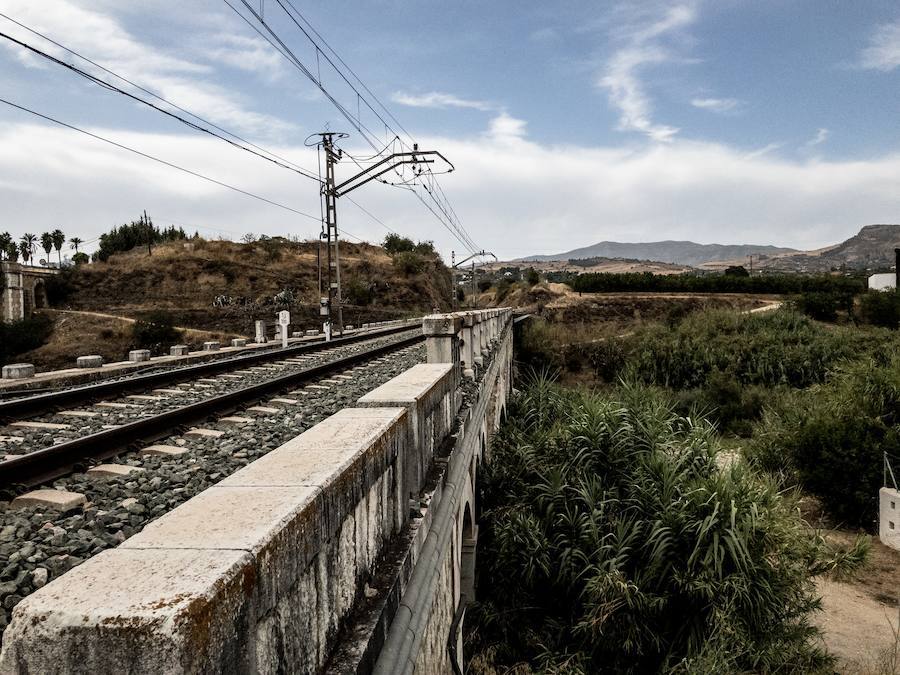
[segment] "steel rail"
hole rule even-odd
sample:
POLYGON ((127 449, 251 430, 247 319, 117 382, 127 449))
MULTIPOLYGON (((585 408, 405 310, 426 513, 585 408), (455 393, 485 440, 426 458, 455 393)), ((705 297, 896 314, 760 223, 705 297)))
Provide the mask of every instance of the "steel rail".
POLYGON ((103 460, 121 453, 136 443, 154 440, 167 435, 183 426, 201 421, 213 414, 230 412, 240 405, 323 376, 373 358, 424 341, 423 333, 419 332, 413 336, 402 338, 387 345, 382 345, 237 390, 152 416, 139 419, 116 428, 109 429, 0 462, 0 490, 7 490, 16 485, 34 486, 67 474, 85 465, 88 460, 103 460))
POLYGON ((278 360, 300 354, 331 348, 411 330, 411 325, 378 330, 334 339, 329 342, 320 341, 203 362, 188 366, 171 368, 166 370, 92 384, 15 399, 0 401, 0 424, 22 420, 35 415, 50 412, 60 408, 81 404, 103 397, 156 388, 173 382, 241 368, 257 363, 278 360))

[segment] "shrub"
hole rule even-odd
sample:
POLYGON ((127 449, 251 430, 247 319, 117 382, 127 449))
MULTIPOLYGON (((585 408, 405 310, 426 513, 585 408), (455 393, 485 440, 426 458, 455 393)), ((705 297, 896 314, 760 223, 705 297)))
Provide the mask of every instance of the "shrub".
POLYGON ((45 286, 48 302, 52 307, 64 302, 75 292, 76 288, 73 279, 74 271, 70 268, 61 270, 58 274, 49 276, 45 282, 45 286))
POLYGON ((527 270, 525 274, 525 280, 529 286, 533 286, 537 284, 540 280, 540 274, 532 267, 527 270))
POLYGON ((483 473, 484 514, 481 523, 476 601, 467 617, 471 672, 506 672, 517 664, 528 663, 541 672, 604 673, 696 672, 828 672, 829 659, 814 639, 818 632, 809 620, 819 604, 812 579, 830 571, 851 571, 865 559, 866 539, 842 553, 831 550, 822 536, 806 527, 796 511, 796 498, 739 462, 720 469, 714 430, 704 420, 680 418, 652 390, 626 387, 617 401, 586 392, 564 391, 540 377, 517 396, 492 448, 492 460, 483 473))
POLYGON ((30 318, 19 321, 6 323, 0 322, 0 362, 7 362, 19 354, 35 349, 43 345, 49 337, 53 328, 53 321, 48 317, 40 314, 36 314, 30 318))
POLYGON ((861 296, 860 302, 862 319, 867 323, 893 329, 897 329, 900 324, 900 293, 893 291, 869 291, 861 296))
POLYGON ((892 339, 889 333, 840 327, 826 328, 795 312, 783 310, 762 314, 740 314, 726 310, 709 310, 691 314, 674 327, 650 326, 627 340, 629 363, 636 376, 643 382, 681 389, 702 387, 712 371, 722 371, 742 383, 769 386, 784 384, 794 387, 804 387, 824 381, 829 371, 844 359, 855 358, 878 346, 889 343, 892 339))
POLYGON ((146 246, 149 238, 154 243, 185 239, 186 235, 183 229, 172 226, 165 229, 161 229, 153 225, 150 219, 145 220, 142 215, 139 220, 113 228, 111 231, 100 236, 98 250, 95 254, 96 258, 105 262, 112 254, 131 250, 137 246, 146 246))
POLYGON ((350 278, 343 286, 342 290, 343 298, 350 304, 366 306, 374 302, 375 296, 373 285, 364 283, 363 281, 357 278, 350 278))
POLYGON ((157 354, 163 353, 165 347, 180 342, 183 334, 174 327, 171 315, 165 312, 156 311, 149 314, 147 318, 136 321, 132 327, 132 335, 134 343, 137 348, 148 349, 157 354))
POLYGON ((858 276, 852 277, 827 275, 765 274, 752 277, 709 273, 700 274, 658 275, 647 273, 589 273, 579 274, 570 281, 572 288, 579 292, 642 291, 657 292, 725 292, 793 294, 812 291, 823 292, 840 292, 853 294, 865 291, 865 280, 858 276))
POLYGON ((494 283, 489 279, 482 279, 477 282, 477 287, 479 291, 483 293, 488 291, 494 283))
POLYGON ((509 281, 505 279, 502 279, 496 283, 495 290, 495 301, 499 303, 505 299, 512 287, 509 281))
POLYGON ((80 252, 76 252, 72 257, 72 262, 77 265, 85 264, 89 262, 90 259, 86 253, 80 252))
POLYGON ((839 311, 845 311, 852 316, 853 298, 851 294, 835 292, 828 292, 811 291, 802 293, 793 300, 794 306, 801 312, 817 320, 832 322, 836 320, 839 311))
POLYGON ((393 233, 386 235, 382 245, 386 252, 392 255, 400 253, 414 251, 415 247, 413 240, 393 233))
POLYGON ((900 357, 869 358, 847 366, 831 378, 827 384, 778 399, 768 408, 762 422, 758 424, 748 454, 753 461, 766 470, 785 474, 788 480, 798 480, 806 490, 821 498, 823 506, 832 517, 853 526, 872 527, 877 511, 878 489, 882 487, 883 453, 900 455, 900 357))
POLYGON ((426 260, 421 254, 411 251, 403 251, 392 256, 393 263, 396 268, 405 275, 409 275, 421 273, 425 268, 426 264, 426 260))

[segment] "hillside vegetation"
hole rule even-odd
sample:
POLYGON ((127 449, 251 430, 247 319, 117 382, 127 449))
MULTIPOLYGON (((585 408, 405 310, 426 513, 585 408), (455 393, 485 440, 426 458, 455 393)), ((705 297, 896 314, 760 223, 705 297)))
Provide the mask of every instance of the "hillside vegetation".
MULTIPOLYGON (((271 319, 278 309, 291 308, 296 325, 311 327, 318 324, 318 242, 296 242, 275 238, 246 243, 201 240, 172 241, 155 245, 150 256, 144 247, 110 255, 106 261, 70 269, 55 287, 50 301, 62 308, 102 312, 140 318, 153 311, 167 311, 177 326, 252 334, 254 319, 271 319)), ((429 246, 410 254, 390 255, 381 247, 368 244, 342 243, 340 248, 345 321, 350 324, 394 318, 450 306, 450 279, 447 269, 429 246)))

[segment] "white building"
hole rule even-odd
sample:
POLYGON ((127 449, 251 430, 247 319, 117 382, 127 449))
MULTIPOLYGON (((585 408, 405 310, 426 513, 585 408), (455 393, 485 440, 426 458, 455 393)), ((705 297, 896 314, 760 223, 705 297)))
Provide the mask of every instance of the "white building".
POLYGON ((868 288, 871 290, 891 290, 896 288, 896 273, 891 272, 889 273, 882 273, 870 275, 868 278, 868 288))

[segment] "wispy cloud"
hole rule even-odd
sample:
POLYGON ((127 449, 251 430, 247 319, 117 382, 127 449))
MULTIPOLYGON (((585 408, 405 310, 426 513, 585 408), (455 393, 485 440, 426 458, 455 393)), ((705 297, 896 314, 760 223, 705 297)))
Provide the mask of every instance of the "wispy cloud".
POLYGON ((610 104, 619 110, 619 130, 640 132, 657 141, 670 141, 680 129, 654 122, 652 112, 652 104, 641 74, 647 67, 670 62, 678 58, 666 42, 696 20, 696 9, 694 3, 682 3, 669 8, 654 3, 631 11, 632 15, 623 27, 611 31, 610 36, 622 44, 610 57, 597 84, 608 92, 610 104))
POLYGON ((859 59, 858 66, 864 69, 872 69, 887 72, 900 66, 900 21, 878 26, 870 37, 868 45, 861 51, 859 59))
POLYGON ((446 108, 466 108, 484 111, 494 111, 498 109, 495 105, 485 101, 466 99, 451 94, 440 92, 432 92, 421 94, 411 94, 401 91, 393 93, 390 99, 396 103, 410 107, 439 109, 446 108))
POLYGON ((717 113, 722 113, 735 112, 741 104, 740 100, 732 98, 695 98, 691 100, 691 105, 697 108, 717 113))
MULTIPOLYGON (((218 123, 229 125, 237 131, 261 135, 271 135, 293 129, 291 124, 273 116, 253 110, 239 93, 211 81, 218 67, 224 64, 258 70, 275 63, 264 56, 256 41, 240 38, 223 39, 219 33, 198 36, 198 41, 210 45, 206 50, 194 50, 194 58, 171 55, 157 45, 142 41, 130 33, 111 7, 99 9, 92 3, 85 4, 70 0, 54 0, 38 4, 25 0, 4 0, 4 12, 118 73, 147 87, 164 97, 218 123)), ((14 36, 67 60, 72 59, 67 54, 24 30, 10 24, 4 27, 14 36)), ((31 60, 24 60, 17 54, 26 66, 38 65, 31 60)))
POLYGON ((769 154, 770 153, 783 147, 783 143, 770 143, 765 146, 756 150, 750 152, 743 155, 743 159, 748 160, 758 158, 769 154))
POLYGON ((805 145, 808 147, 814 147, 819 145, 823 143, 827 140, 830 135, 830 131, 826 128, 819 128, 816 133, 814 137, 808 141, 805 145))
POLYGON ((495 139, 503 139, 508 140, 524 138, 527 121, 509 116, 506 112, 502 112, 491 120, 489 127, 489 136, 495 139))

